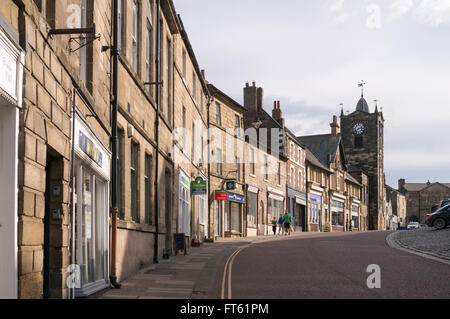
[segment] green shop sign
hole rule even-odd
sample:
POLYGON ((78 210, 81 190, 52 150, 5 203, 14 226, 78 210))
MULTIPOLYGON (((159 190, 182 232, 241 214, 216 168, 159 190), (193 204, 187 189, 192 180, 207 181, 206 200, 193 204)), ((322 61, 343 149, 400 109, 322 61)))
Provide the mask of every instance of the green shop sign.
POLYGON ((194 181, 191 182, 191 191, 192 195, 206 195, 207 193, 207 181, 201 177, 197 177, 194 181))

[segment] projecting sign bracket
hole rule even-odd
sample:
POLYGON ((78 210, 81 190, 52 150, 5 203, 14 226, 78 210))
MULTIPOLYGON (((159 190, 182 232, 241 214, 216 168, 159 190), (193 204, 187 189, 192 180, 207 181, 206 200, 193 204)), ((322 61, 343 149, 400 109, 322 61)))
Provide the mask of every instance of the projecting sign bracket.
POLYGON ((69 53, 73 53, 90 44, 99 39, 100 39, 101 35, 96 33, 96 28, 94 23, 93 26, 89 28, 82 28, 60 29, 52 29, 48 30, 48 34, 51 38, 54 35, 72 35, 69 39, 69 53), (72 48, 72 43, 74 42, 77 44, 77 48, 72 48), (78 36, 72 36, 74 35, 80 35, 78 36))

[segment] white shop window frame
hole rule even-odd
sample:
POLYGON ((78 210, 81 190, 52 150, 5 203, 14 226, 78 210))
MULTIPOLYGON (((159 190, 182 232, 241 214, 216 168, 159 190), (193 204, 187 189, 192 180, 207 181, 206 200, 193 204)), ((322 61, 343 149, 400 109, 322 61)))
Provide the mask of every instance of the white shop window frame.
MULTIPOLYGON (((81 213, 81 207, 82 199, 79 195, 83 188, 83 179, 79 177, 83 177, 83 166, 89 173, 93 174, 93 178, 92 183, 95 187, 90 191, 94 195, 91 206, 95 206, 96 195, 95 193, 96 181, 97 177, 104 185, 103 194, 103 202, 102 206, 104 210, 103 216, 103 247, 105 252, 103 264, 104 266, 104 278, 84 285, 74 290, 77 297, 86 297, 109 286, 109 224, 110 222, 109 217, 110 171, 112 154, 108 149, 96 135, 78 109, 75 110, 74 131, 75 133, 73 138, 75 158, 75 166, 77 169, 75 172, 78 194, 74 194, 77 198, 77 215, 81 213), (102 167, 85 153, 80 147, 80 132, 82 132, 94 145, 102 155, 102 167)), ((82 258, 80 247, 82 238, 79 237, 75 239, 76 252, 75 254, 77 262, 82 258)), ((81 234, 81 223, 76 224, 77 230, 77 234, 81 234)), ((91 212, 95 219, 95 210, 91 212)), ((95 239, 92 244, 95 250, 95 239)), ((80 216, 77 216, 77 220, 81 220, 80 216)))

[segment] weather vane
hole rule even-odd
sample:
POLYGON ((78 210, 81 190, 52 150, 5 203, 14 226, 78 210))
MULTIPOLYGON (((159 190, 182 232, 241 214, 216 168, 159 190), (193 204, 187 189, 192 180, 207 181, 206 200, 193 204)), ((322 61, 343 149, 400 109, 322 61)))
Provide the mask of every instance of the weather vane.
POLYGON ((364 97, 364 87, 367 83, 362 80, 360 84, 357 84, 359 85, 357 86, 361 88, 361 97, 364 97))

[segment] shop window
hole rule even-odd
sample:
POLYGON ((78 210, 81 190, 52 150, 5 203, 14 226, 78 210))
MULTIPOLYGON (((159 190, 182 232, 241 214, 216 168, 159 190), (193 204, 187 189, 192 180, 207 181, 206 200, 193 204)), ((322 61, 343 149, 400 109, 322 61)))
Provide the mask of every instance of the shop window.
POLYGON ((130 183, 131 189, 130 187, 131 193, 131 219, 135 222, 139 222, 138 209, 138 165, 139 147, 136 143, 131 143, 131 150, 130 173, 130 183))

